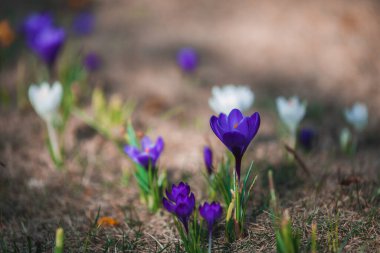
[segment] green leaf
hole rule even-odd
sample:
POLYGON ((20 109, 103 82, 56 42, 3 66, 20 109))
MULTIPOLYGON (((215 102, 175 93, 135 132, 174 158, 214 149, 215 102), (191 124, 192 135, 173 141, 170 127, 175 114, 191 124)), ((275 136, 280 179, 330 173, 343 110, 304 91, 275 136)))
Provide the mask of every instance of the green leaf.
POLYGON ((134 175, 138 183, 138 184, 142 190, 146 193, 148 193, 150 189, 148 181, 148 175, 144 168, 141 166, 137 164, 136 165, 136 169, 137 169, 134 175))
POLYGON ((127 136, 128 140, 127 140, 129 144, 130 145, 138 148, 139 146, 139 142, 137 138, 136 134, 131 122, 128 122, 127 127, 127 136))

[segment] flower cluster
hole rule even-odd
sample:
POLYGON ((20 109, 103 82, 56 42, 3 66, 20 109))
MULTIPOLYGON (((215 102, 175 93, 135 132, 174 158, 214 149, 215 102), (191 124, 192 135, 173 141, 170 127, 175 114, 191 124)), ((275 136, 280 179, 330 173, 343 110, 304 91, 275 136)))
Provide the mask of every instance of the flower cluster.
MULTIPOLYGON (((192 193, 189 185, 181 181, 178 185, 172 185, 171 191, 166 190, 166 198, 162 198, 163 205, 167 211, 175 215, 182 224, 185 231, 185 233, 182 232, 182 227, 178 227, 182 239, 185 243, 185 248, 187 248, 189 252, 199 252, 192 249, 200 247, 199 243, 200 233, 198 221, 197 222, 196 217, 189 227, 189 221, 194 212, 196 204, 195 201, 194 193, 192 193)), ((217 220, 221 218, 223 210, 219 202, 214 202, 210 203, 206 202, 204 204, 199 206, 199 213, 201 216, 207 223, 209 238, 209 252, 211 252, 212 236, 213 227, 217 220)))
POLYGON ((166 194, 167 198, 163 198, 163 206, 170 212, 176 215, 177 217, 182 223, 187 233, 188 233, 188 223, 189 219, 193 212, 195 208, 195 199, 194 195, 190 190, 190 185, 180 182, 177 186, 173 184, 171 191, 166 190, 166 194))

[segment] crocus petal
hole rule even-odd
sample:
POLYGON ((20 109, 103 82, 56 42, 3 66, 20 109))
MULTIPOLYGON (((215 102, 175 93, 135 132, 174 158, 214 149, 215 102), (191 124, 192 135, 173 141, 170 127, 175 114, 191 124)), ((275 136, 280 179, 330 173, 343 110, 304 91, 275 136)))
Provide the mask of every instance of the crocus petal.
POLYGON ((153 144, 151 140, 148 136, 144 136, 141 141, 141 145, 143 152, 146 148, 150 148, 149 149, 153 147, 153 144))
POLYGON ((240 122, 244 117, 241 112, 237 109, 233 109, 228 116, 228 121, 229 129, 231 130, 237 127, 240 122))
POLYGON ((256 135, 259 129, 261 122, 260 114, 257 112, 256 111, 249 119, 249 124, 250 134, 250 139, 253 139, 256 135))
POLYGON ((152 143, 149 137, 145 136, 141 141, 141 150, 135 147, 127 146, 126 146, 124 150, 130 157, 134 162, 139 164, 141 165, 146 169, 155 169, 156 167, 156 163, 161 154, 163 150, 164 144, 163 140, 160 136, 157 140, 156 144, 152 143))
POLYGON ((221 129, 218 122, 218 118, 216 116, 212 116, 210 120, 210 126, 213 131, 218 138, 222 141, 222 134, 220 130, 221 130, 221 129))
POLYGON ((156 148, 155 148, 158 153, 161 153, 163 151, 164 147, 164 142, 162 137, 158 137, 156 143, 156 148))
POLYGON ((50 26, 44 28, 40 31, 32 38, 28 38, 29 42, 28 44, 31 48, 47 65, 51 67, 55 62, 59 52, 63 45, 66 37, 65 31, 63 29, 50 26))
POLYGON ((53 106, 54 107, 56 108, 61 102, 61 100, 63 96, 63 89, 61 84, 57 81, 53 84, 51 91, 53 98, 52 100, 54 101, 53 106))
MULTIPOLYGON (((175 198, 173 196, 170 191, 169 192, 167 188, 165 191, 167 197, 170 201, 175 202, 175 198)), ((174 183, 172 187, 173 189, 174 185, 174 183)))
POLYGON ((144 168, 148 169, 152 168, 152 170, 155 166, 154 160, 152 156, 150 154, 144 153, 138 153, 140 154, 136 157, 137 163, 138 163, 144 167, 144 168))
POLYGON ((179 196, 188 196, 190 193, 190 186, 182 182, 177 186, 173 185, 172 188, 171 195, 170 197, 168 196, 172 201, 176 201, 179 196))
POLYGON ((190 207, 188 203, 184 201, 179 203, 178 203, 175 208, 175 213, 180 217, 186 217, 190 215, 193 211, 190 207))
POLYGON ((165 198, 163 198, 162 201, 163 201, 163 205, 167 211, 171 212, 172 214, 175 210, 176 206, 169 201, 165 198))
POLYGON ((31 39, 38 34, 38 32, 42 29, 53 25, 53 19, 50 13, 31 13, 25 20, 22 26, 22 30, 25 35, 27 39, 31 39))
POLYGON ((236 125, 235 130, 236 131, 240 132, 242 134, 247 138, 250 138, 252 129, 250 127, 250 118, 246 117, 243 119, 236 125))
POLYGON ((204 161, 208 174, 211 175, 213 170, 213 155, 212 151, 208 146, 204 147, 203 153, 204 161))
POLYGON ((132 146, 127 145, 124 147, 124 151, 134 162, 138 163, 138 161, 137 157, 140 153, 140 152, 137 148, 132 146))

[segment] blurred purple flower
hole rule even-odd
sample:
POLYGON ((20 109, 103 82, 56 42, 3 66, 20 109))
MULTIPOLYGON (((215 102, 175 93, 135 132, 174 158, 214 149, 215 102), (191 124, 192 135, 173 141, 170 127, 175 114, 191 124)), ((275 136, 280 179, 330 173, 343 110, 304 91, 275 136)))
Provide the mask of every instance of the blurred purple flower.
POLYGON ((61 28, 56 28, 52 26, 47 26, 40 31, 32 38, 27 38, 29 47, 50 67, 53 66, 60 51, 66 39, 66 35, 65 31, 61 28))
POLYGON ((185 72, 191 73, 192 72, 195 70, 198 64, 198 56, 196 52, 193 48, 183 48, 179 50, 177 54, 177 63, 181 69, 185 72))
POLYGON ((304 128, 300 130, 298 138, 299 142, 304 149, 307 150, 311 150, 314 140, 316 136, 316 132, 313 129, 309 128, 304 128))
POLYGON ((221 205, 217 202, 213 202, 210 204, 207 202, 205 202, 203 206, 199 206, 199 212, 202 217, 207 221, 209 234, 213 233, 212 232, 212 228, 216 220, 218 220, 222 215, 223 210, 222 209, 221 205))
POLYGON ((205 146, 203 152, 204 158, 204 162, 209 176, 210 175, 211 175, 213 171, 213 154, 211 148, 207 146, 205 146))
POLYGON ((93 72, 99 69, 101 65, 101 60, 99 56, 96 53, 92 52, 90 53, 88 53, 83 60, 84 67, 85 67, 87 71, 92 72, 93 72))
POLYGON ((152 142, 149 137, 145 136, 141 141, 141 150, 135 147, 127 145, 124 149, 125 152, 134 162, 139 164, 148 170, 150 168, 155 169, 156 167, 156 163, 160 156, 164 148, 164 143, 162 138, 158 136, 156 143, 152 142))
POLYGON ((252 140, 256 135, 260 126, 260 116, 258 112, 254 113, 250 117, 246 117, 237 109, 233 109, 228 116, 224 113, 220 113, 219 117, 213 116, 210 119, 210 124, 211 128, 215 134, 230 151, 231 151, 235 158, 236 168, 236 173, 238 177, 238 180, 240 180, 240 176, 241 162, 243 156, 248 146, 252 140))
POLYGON ((193 193, 192 193, 188 184, 181 182, 176 187, 173 183, 171 193, 166 189, 166 194, 167 198, 163 197, 163 205, 167 211, 176 215, 178 219, 182 222, 187 234, 188 232, 188 222, 190 217, 194 210, 195 206, 195 198, 193 193))
POLYGON ((28 16, 25 19, 23 23, 21 28, 27 40, 27 42, 29 42, 42 30, 47 27, 49 27, 53 26, 53 19, 50 13, 33 13, 28 16))
POLYGON ((90 34, 94 30, 95 20, 95 16, 90 12, 81 12, 75 17, 72 24, 72 28, 74 32, 78 35, 86 35, 90 34))

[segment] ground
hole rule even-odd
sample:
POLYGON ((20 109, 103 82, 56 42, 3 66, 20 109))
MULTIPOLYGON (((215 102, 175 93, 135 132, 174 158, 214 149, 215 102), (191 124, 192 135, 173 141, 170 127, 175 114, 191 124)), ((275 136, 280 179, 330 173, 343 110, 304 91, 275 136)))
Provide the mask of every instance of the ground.
MULTIPOLYGON (((211 86, 232 83, 249 85, 255 93, 255 104, 250 112, 259 111, 262 119, 260 130, 244 159, 245 168, 254 160, 258 175, 247 224, 247 237, 229 245, 224 241, 222 224, 218 227, 215 252, 275 252, 274 231, 267 207, 268 193, 266 172, 269 167, 273 168, 281 207, 288 209, 296 228, 301 232, 303 251, 308 251, 312 220, 318 223, 318 242, 321 252, 328 252, 328 232, 336 220, 339 228, 339 242, 344 252, 374 252, 380 248, 379 185, 379 119, 380 93, 378 79, 380 72, 380 17, 380 5, 375 1, 241 1, 234 3, 226 1, 118 1, 98 1, 94 7, 97 22, 95 32, 88 37, 75 40, 72 44, 83 45, 84 51, 97 51, 103 58, 103 68, 91 77, 89 85, 103 87, 109 95, 116 93, 137 103, 132 119, 137 129, 145 132, 154 137, 161 135, 165 141, 165 150, 160 160, 160 168, 167 169, 170 182, 176 183, 185 178, 191 186, 198 201, 206 199, 206 184, 203 178, 202 146, 211 144, 218 160, 224 153, 224 148, 210 130, 209 118, 213 113, 208 106, 211 86), (297 95, 308 100, 309 112, 302 126, 312 126, 318 133, 318 143, 310 153, 298 152, 310 173, 309 177, 298 165, 296 173, 288 172, 283 162, 284 147, 278 136, 279 121, 276 114, 274 99, 280 95, 297 95), (369 126, 362 135, 357 155, 351 158, 339 153, 338 133, 346 125, 341 111, 356 101, 364 101, 369 107, 369 126), (184 75, 178 68, 175 61, 176 50, 184 46, 193 46, 200 53, 200 66, 194 75, 184 75)), ((66 236, 65 246, 68 252, 105 252, 113 250, 123 252, 158 252, 164 248, 166 252, 175 252, 178 238, 170 216, 165 210, 151 215, 139 200, 137 186, 132 177, 127 185, 122 181, 123 172, 132 169, 130 161, 113 144, 89 128, 78 118, 72 117, 65 135, 66 162, 62 172, 55 169, 44 144, 45 131, 44 124, 31 108, 17 110, 15 106, 1 108, 0 133, 0 244, 27 249, 29 241, 33 248, 39 247, 48 253, 54 244, 55 228, 63 226, 66 236), (100 216, 111 216, 119 222, 118 227, 93 227, 98 211, 100 216)), ((16 85, 15 70, 10 68, 0 72, 0 81, 11 87, 16 85)), ((90 106, 85 100, 83 107, 90 106)))

